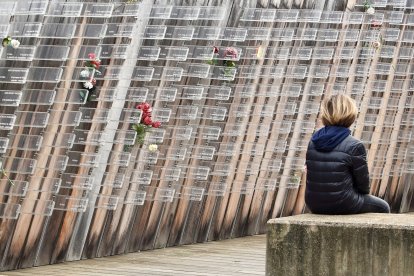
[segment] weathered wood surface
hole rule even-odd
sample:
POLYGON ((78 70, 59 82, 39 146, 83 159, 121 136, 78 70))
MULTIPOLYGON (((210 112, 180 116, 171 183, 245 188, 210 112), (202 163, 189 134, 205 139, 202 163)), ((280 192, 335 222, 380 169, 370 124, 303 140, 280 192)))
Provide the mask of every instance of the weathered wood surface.
POLYGON ((265 271, 266 237, 262 235, 212 242, 201 244, 195 244, 122 255, 78 261, 13 271, 5 272, 0 275, 16 276, 33 275, 63 275, 67 276, 76 275, 120 275, 150 275, 154 276, 159 275, 244 275, 264 275, 265 271))
MULTIPOLYGON (((321 126, 317 110, 308 110, 310 104, 318 105, 323 98, 334 93, 345 93, 355 98, 361 109, 353 134, 363 140, 369 152, 369 163, 372 174, 372 193, 384 197, 396 212, 406 212, 414 209, 414 139, 414 84, 412 76, 413 58, 399 58, 401 52, 413 47, 411 36, 412 26, 405 25, 413 9, 394 8, 390 5, 376 9, 381 13, 402 10, 404 14, 401 24, 391 24, 385 21, 379 26, 374 26, 357 1, 236 0, 218 1, 157 1, 145 0, 127 7, 138 6, 138 18, 131 16, 88 17, 83 15, 84 6, 80 17, 27 16, 21 15, 11 17, 12 22, 27 22, 77 24, 74 38, 21 37, 22 46, 52 45, 69 46, 69 53, 66 60, 7 60, 2 57, 11 48, 3 48, 0 67, 17 68, 51 67, 64 69, 59 82, 0 83, 0 92, 34 89, 57 90, 54 103, 50 105, 21 104, 17 107, 0 106, 0 114, 12 114, 16 111, 60 111, 50 118, 45 128, 15 126, 12 131, 0 130, 0 137, 10 137, 9 148, 1 157, 5 171, 10 170, 13 157, 35 158, 38 164, 33 175, 11 173, 11 179, 29 181, 29 190, 25 197, 7 195, 10 186, 3 177, 0 187, 0 203, 22 203, 35 206, 34 199, 49 200, 61 195, 90 199, 86 213, 54 210, 50 217, 30 213, 21 214, 17 220, 0 218, 0 270, 6 270, 95 257, 264 233, 268 218, 302 213, 305 209, 303 197, 305 180, 303 169, 306 145, 314 130, 309 125, 321 126), (132 76, 133 66, 170 68, 193 64, 207 65, 207 60, 137 60, 137 52, 141 46, 180 47, 200 46, 239 47, 243 49, 234 81, 183 75, 179 81, 167 81, 166 76, 146 82, 132 76), (129 166, 112 164, 109 156, 125 150, 123 143, 111 143, 115 130, 130 130, 130 123, 120 120, 119 108, 133 109, 137 103, 127 99, 130 88, 150 88, 146 100, 157 110, 171 108, 171 118, 161 126, 167 130, 163 141, 159 146, 159 157, 155 164, 148 164, 146 148, 150 142, 132 148, 129 166), (76 103, 64 103, 69 89, 79 89, 80 82, 74 74, 76 68, 82 67, 85 57, 78 52, 85 44, 93 47, 126 46, 126 57, 103 58, 102 62, 106 70, 120 69, 123 75, 116 79, 104 75, 98 82, 98 97, 111 88, 116 90, 115 100, 99 98, 83 105, 76 103), (147 25, 191 27, 208 26, 215 28, 243 28, 249 31, 247 40, 235 41, 226 37, 216 40, 143 39, 141 35, 147 25), (341 23, 289 22, 246 21, 240 20, 247 8, 298 9, 301 13, 308 9, 345 12, 341 23), (221 20, 148 19, 149 9, 163 5, 175 5, 192 7, 219 6, 226 14, 221 20), (16 134, 42 135, 44 144, 53 145, 57 134, 72 133, 75 129, 89 131, 86 143, 77 143, 70 148, 43 146, 39 151, 16 149, 16 134), (232 91, 228 100, 203 96, 199 99, 190 99, 179 93, 174 100, 161 100, 162 88, 185 87, 228 87, 232 91), (46 167, 47 158, 66 154, 71 151, 101 154, 97 167, 72 165, 60 172, 46 167), (108 122, 93 121, 73 126, 59 125, 68 115, 63 111, 77 111, 81 108, 114 109, 108 122), (91 190, 77 188, 79 178, 68 188, 61 188, 57 196, 42 188, 46 181, 43 177, 60 179, 62 173, 96 177, 91 190), (81 37, 89 24, 105 25, 111 23, 134 25, 134 36, 81 37), (143 205, 123 204, 129 191, 152 191, 155 197, 163 188, 172 188, 177 191, 172 201, 161 201, 148 196, 143 205), (292 38, 276 40, 271 35, 265 40, 251 39, 253 27, 271 31, 292 28, 297 31, 292 38), (300 29, 339 30, 337 40, 298 39, 300 29), (335 54, 330 58, 300 57, 296 51, 302 47, 316 52, 333 46, 335 54), (95 208, 100 194, 120 197, 116 210, 103 207, 95 208), (223 121, 206 118, 205 108, 225 106, 227 113, 223 121), (203 187, 205 192, 200 201, 190 200, 188 195, 179 194, 182 188, 203 187), (211 160, 194 157, 194 152, 204 146, 214 146, 216 151, 211 160), (122 188, 114 188, 102 173, 125 175, 122 188), (210 126, 221 127, 219 139, 202 138, 201 131, 210 126), (179 107, 200 107, 194 119, 181 119, 179 107), (303 66, 308 69, 304 77, 295 78, 288 74, 287 66, 303 66), (138 184, 139 173, 150 169, 154 175, 148 186, 138 184), (374 50, 366 36, 377 31, 383 47, 374 50), (177 127, 191 127, 193 131, 188 140, 177 139, 177 127), (183 168, 177 180, 167 180, 164 168, 183 168), (208 177, 199 179, 189 172, 200 166, 210 169, 208 177), (364 24, 347 23, 345 17, 358 12, 364 16, 364 24), (265 49, 264 58, 247 57, 248 47, 265 49), (103 143, 92 143, 92 133, 104 132, 109 139, 103 143), (386 29, 399 29, 398 39, 386 39, 386 29), (319 66, 330 66, 328 77, 316 76, 319 66), (348 30, 360 31, 358 40, 344 39, 348 30), (184 148, 188 151, 182 159, 174 158, 174 148, 184 148), (343 49, 354 49, 352 58, 339 58, 343 49), (300 95, 291 95, 289 91, 294 85, 301 85, 300 95), (280 57, 277 52, 284 47, 290 49, 287 58, 280 57), (376 69, 383 64, 391 64, 388 74, 376 69), (393 46, 393 56, 386 56, 381 50, 393 46), (323 85, 323 93, 314 94, 313 85, 323 85), (284 74, 279 76, 270 69, 283 67, 284 74), (223 154, 230 142, 235 150, 230 154, 223 154), (286 111, 288 104, 297 104, 294 113, 286 111), (346 76, 339 70, 341 66, 351 66, 346 76), (370 103, 373 98, 382 99, 379 107, 370 103), (221 171, 226 164, 233 167, 226 173, 221 171), (370 115, 376 115, 375 122, 367 122, 370 115), (217 193, 217 185, 222 185, 222 194, 217 193), (246 73, 250 68, 257 71, 250 74, 246 73), (384 88, 379 88, 378 82, 384 82, 384 88), (282 162, 280 169, 276 169, 278 161, 282 162), (362 69, 368 70, 369 74, 360 73, 362 69), (239 124, 241 133, 235 134, 239 124), (271 182, 275 187, 266 187, 271 182)), ((100 4, 114 3, 113 11, 125 8, 125 1, 99 1, 100 4)))

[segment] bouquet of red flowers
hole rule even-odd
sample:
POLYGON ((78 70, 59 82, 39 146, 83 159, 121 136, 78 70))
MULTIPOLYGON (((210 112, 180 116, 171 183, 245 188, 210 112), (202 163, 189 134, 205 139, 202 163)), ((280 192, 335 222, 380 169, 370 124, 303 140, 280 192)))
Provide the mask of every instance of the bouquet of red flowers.
POLYGON ((143 145, 146 132, 152 128, 158 128, 161 126, 161 122, 152 120, 152 108, 150 104, 146 102, 142 102, 136 106, 136 109, 142 110, 142 114, 140 123, 134 124, 131 128, 137 132, 137 137, 136 142, 143 145))
POLYGON ((215 46, 214 45, 213 50, 214 56, 212 60, 207 61, 208 64, 213 65, 217 65, 221 66, 232 67, 232 68, 236 66, 236 62, 232 61, 237 59, 239 54, 236 48, 232 47, 228 47, 220 49, 219 47, 215 46), (219 60, 219 59, 223 59, 224 60, 219 60))
POLYGON ((88 78, 88 81, 84 82, 83 86, 87 89, 91 89, 95 86, 96 82, 94 75, 96 74, 100 75, 102 73, 98 70, 102 62, 96 57, 97 56, 93 53, 89 53, 91 54, 88 54, 89 59, 85 63, 85 69, 80 72, 81 77, 86 78, 88 78))
POLYGON ((95 53, 90 53, 88 54, 89 60, 85 62, 85 66, 93 69, 98 70, 101 64, 101 63, 100 59, 97 58, 95 53))
MULTIPOLYGON (((82 87, 88 90, 89 91, 88 96, 88 102, 92 95, 92 94, 95 90, 96 83, 95 74, 99 75, 102 73, 98 70, 101 64, 101 60, 97 58, 95 53, 89 53, 88 56, 89 60, 85 61, 85 69, 80 72, 80 76, 87 79, 87 80, 83 82, 82 87)), ((80 94, 82 102, 86 96, 85 92, 81 91, 80 94)))

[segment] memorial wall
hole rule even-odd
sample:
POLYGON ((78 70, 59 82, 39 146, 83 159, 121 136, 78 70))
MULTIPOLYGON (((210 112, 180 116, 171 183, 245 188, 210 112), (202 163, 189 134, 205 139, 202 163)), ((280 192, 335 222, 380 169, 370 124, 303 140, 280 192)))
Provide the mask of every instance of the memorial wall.
POLYGON ((3 41, 0 56, 0 271, 159 248, 264 233, 267 219, 304 212, 305 156, 308 142, 313 132, 321 126, 318 116, 321 101, 328 95, 344 93, 356 99, 360 113, 352 129, 353 135, 362 140, 367 148, 371 180, 371 193, 387 199, 394 212, 414 211, 414 0, 300 1, 267 0, 255 1, 224 0, 220 1, 115 1, 7 0, 0 3, 0 37, 3 41))

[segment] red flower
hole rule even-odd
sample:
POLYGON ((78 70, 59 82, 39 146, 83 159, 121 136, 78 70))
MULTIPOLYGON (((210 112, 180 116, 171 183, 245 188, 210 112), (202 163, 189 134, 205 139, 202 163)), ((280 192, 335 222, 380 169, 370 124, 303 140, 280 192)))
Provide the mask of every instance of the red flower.
POLYGON ((233 58, 237 58, 238 54, 237 50, 236 49, 231 47, 227 47, 225 51, 225 57, 228 57, 229 56, 233 58))
POLYGON ((93 85, 96 85, 96 81, 97 83, 96 79, 92 79, 91 82, 93 85))
POLYGON ((149 103, 145 102, 143 104, 143 108, 141 108, 145 111, 149 111, 147 110, 151 109, 151 107, 149 103))
POLYGON ((147 116, 143 118, 143 123, 146 125, 152 125, 152 121, 151 116, 147 116))
POLYGON ((150 113, 152 112, 152 108, 151 105, 146 102, 144 102, 136 106, 137 109, 141 109, 144 113, 150 113))
POLYGON ((151 117, 151 113, 143 112, 142 116, 141 119, 142 117, 141 121, 144 121, 146 119, 144 118, 151 117))
POLYGON ((100 62, 98 61, 91 61, 92 66, 96 69, 99 69, 100 65, 100 62))
POLYGON ((152 127, 157 128, 159 128, 161 126, 161 122, 157 121, 152 123, 152 127))
POLYGON ((92 60, 96 58, 96 54, 94 53, 89 53, 88 55, 89 59, 91 59, 92 60))
POLYGON ((377 28, 381 26, 382 24, 382 22, 374 20, 372 20, 372 26, 373 28, 377 28))
POLYGON ((214 46, 214 53, 219 53, 219 48, 214 46))

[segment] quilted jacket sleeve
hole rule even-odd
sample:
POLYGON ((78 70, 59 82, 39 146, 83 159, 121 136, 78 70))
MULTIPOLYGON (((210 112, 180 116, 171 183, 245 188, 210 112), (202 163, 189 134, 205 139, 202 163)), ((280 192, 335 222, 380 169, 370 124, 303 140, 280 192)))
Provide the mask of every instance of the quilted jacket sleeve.
POLYGON ((362 143, 358 143, 355 147, 353 151, 351 156, 352 162, 352 173, 355 187, 360 193, 364 194, 368 194, 370 190, 369 174, 366 156, 366 149, 362 143))

